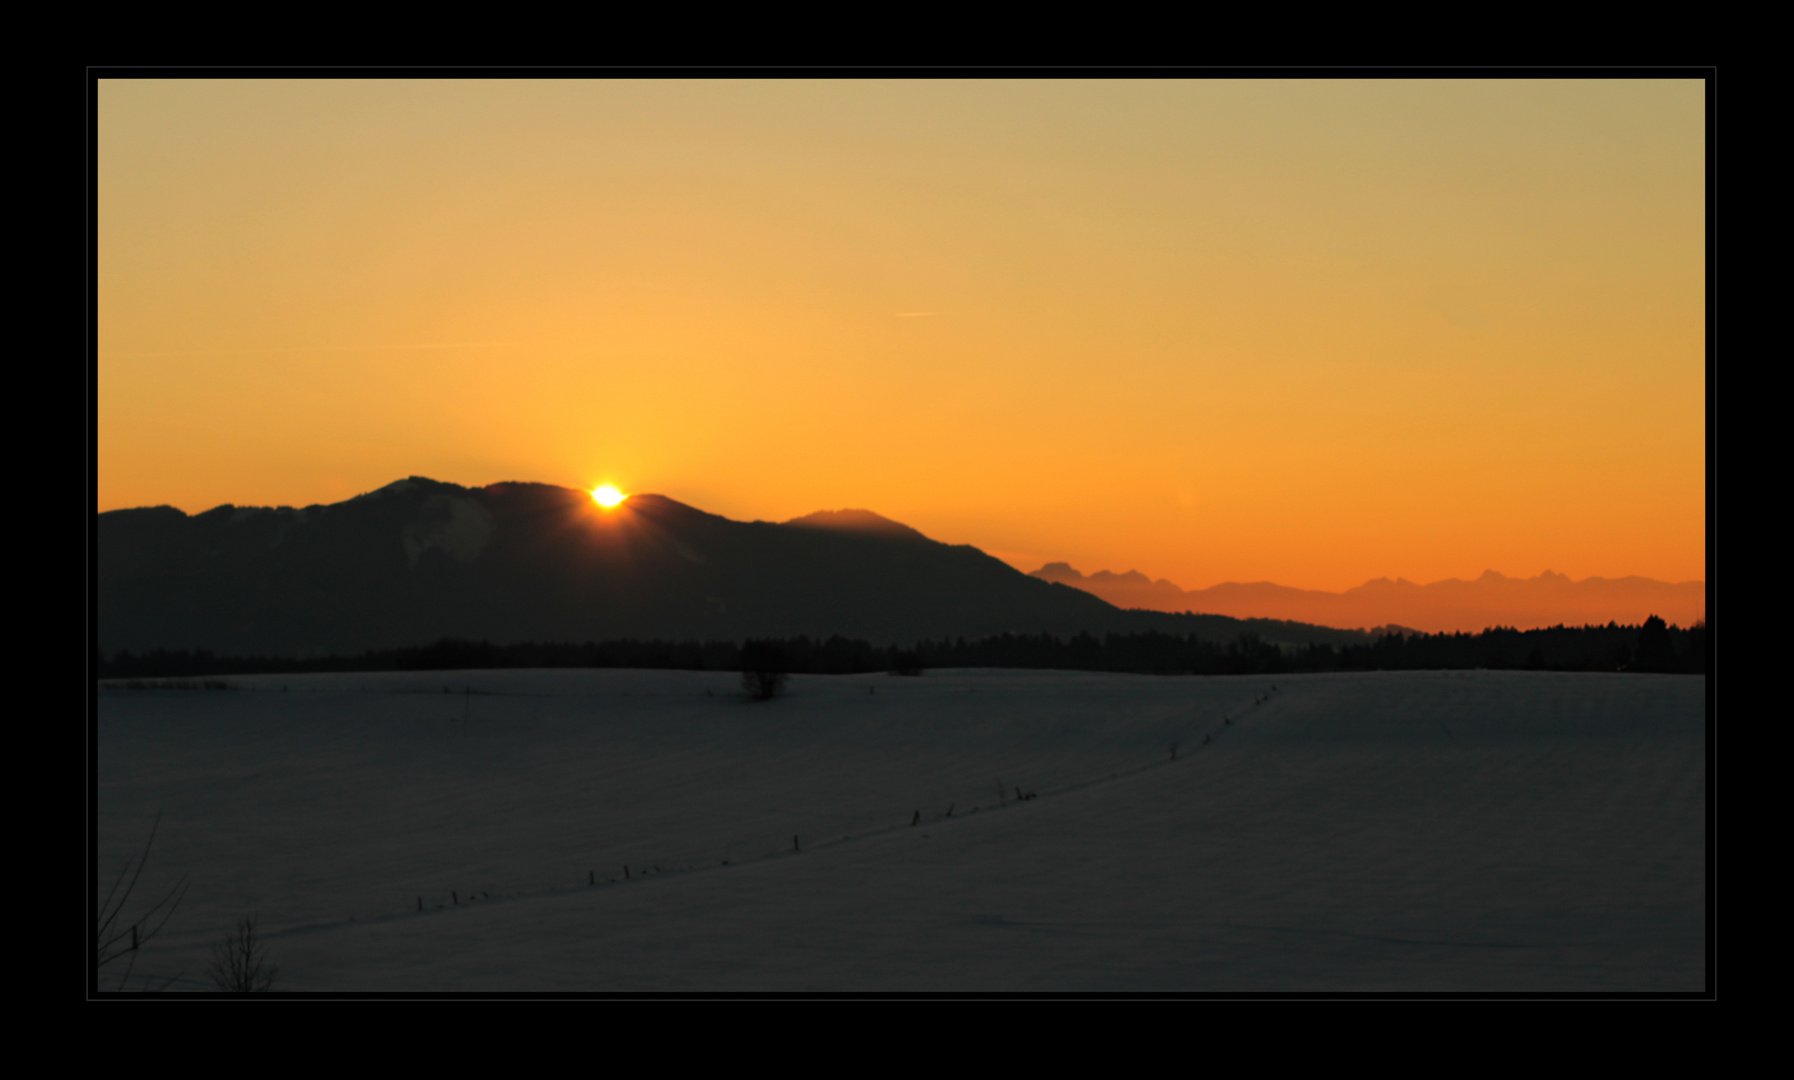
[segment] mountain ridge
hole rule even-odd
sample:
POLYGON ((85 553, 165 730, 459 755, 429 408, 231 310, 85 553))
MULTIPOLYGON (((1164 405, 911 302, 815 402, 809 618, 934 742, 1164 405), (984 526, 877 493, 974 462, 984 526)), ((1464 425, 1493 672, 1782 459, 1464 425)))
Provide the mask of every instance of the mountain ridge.
POLYGON ((1397 625, 1431 633, 1481 630, 1490 626, 1512 626, 1523 629, 1562 624, 1640 623, 1653 613, 1681 626, 1705 619, 1705 582, 1664 582, 1635 575, 1619 578, 1591 577, 1577 581, 1549 569, 1532 578, 1513 578, 1492 569, 1468 581, 1456 577, 1422 585, 1403 578, 1380 577, 1341 592, 1303 589, 1267 582, 1225 582, 1200 590, 1183 590, 1167 579, 1154 580, 1139 572, 1082 574, 1066 562, 1053 562, 1029 575, 1084 590, 1126 609, 1181 611, 1280 618, 1343 628, 1397 625))
POLYGON ((1226 641, 1246 631, 1285 644, 1357 642, 1365 635, 1283 621, 1122 610, 1087 592, 1033 578, 970 545, 948 545, 869 511, 823 511, 784 523, 735 521, 659 495, 641 494, 605 511, 583 490, 511 480, 474 489, 414 475, 337 503, 295 507, 219 506, 192 516, 170 506, 123 509, 98 515, 99 646, 102 652, 206 649, 220 655, 303 656, 417 646, 446 637, 512 643, 620 639, 709 640, 838 635, 883 645, 1002 634, 1167 632, 1226 641))

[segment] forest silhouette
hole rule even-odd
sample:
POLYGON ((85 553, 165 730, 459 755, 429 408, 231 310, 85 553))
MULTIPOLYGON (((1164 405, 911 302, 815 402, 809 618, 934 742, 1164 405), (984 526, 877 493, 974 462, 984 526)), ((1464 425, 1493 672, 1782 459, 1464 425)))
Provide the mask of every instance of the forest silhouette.
POLYGON ((601 642, 499 644, 446 639, 418 647, 316 657, 217 656, 207 651, 124 651, 97 659, 100 678, 137 679, 280 673, 548 668, 619 668, 741 672, 765 666, 767 655, 776 655, 783 671, 794 674, 918 673, 926 669, 977 668, 1049 669, 1171 675, 1209 675, 1388 670, 1456 670, 1471 669, 1705 674, 1710 640, 1704 623, 1681 629, 1653 616, 1641 624, 1530 629, 1490 628, 1478 633, 1387 633, 1367 644, 1280 646, 1247 632, 1225 641, 1153 631, 1070 636, 1013 634, 916 642, 911 646, 882 646, 843 637, 762 639, 734 642, 614 640, 601 642))

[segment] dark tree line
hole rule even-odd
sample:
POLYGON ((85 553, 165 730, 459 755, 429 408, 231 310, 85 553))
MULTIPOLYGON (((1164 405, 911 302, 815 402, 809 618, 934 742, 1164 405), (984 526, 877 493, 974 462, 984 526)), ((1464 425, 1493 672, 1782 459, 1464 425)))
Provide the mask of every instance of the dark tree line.
POLYGON ((1654 615, 1641 626, 1561 626, 1523 631, 1493 627, 1477 634, 1459 633, 1388 635, 1369 645, 1333 649, 1325 645, 1307 647, 1293 670, 1366 670, 1463 669, 1467 668, 1682 673, 1706 673, 1708 641, 1704 623, 1685 629, 1668 626, 1654 615))
POLYGON ((930 668, 992 667, 1168 674, 1235 674, 1326 671, 1463 669, 1467 668, 1705 673, 1709 641, 1704 623, 1683 629, 1653 616, 1640 626, 1561 626, 1523 631, 1496 627, 1477 633, 1389 634, 1362 645, 1281 647, 1248 633, 1224 642, 1160 632, 1060 637, 1006 634, 974 640, 920 641, 909 647, 877 646, 858 640, 802 637, 741 643, 641 641, 500 644, 447 640, 420 647, 311 658, 223 657, 207 652, 122 652, 98 661, 101 678, 181 678, 258 673, 590 667, 739 671, 765 668, 769 649, 787 673, 840 674, 879 672, 914 674, 930 668))

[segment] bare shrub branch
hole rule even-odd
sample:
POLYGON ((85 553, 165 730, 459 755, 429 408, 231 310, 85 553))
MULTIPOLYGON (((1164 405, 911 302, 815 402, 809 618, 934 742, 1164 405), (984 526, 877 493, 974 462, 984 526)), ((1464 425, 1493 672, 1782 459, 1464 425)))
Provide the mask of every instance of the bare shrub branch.
POLYGON ((215 946, 207 973, 219 990, 228 993, 246 994, 269 991, 278 976, 278 968, 268 962, 265 944, 256 931, 256 916, 252 915, 239 921, 236 931, 215 946))
POLYGON ((94 932, 94 963, 96 972, 122 958, 128 961, 117 989, 126 990, 140 950, 158 934, 179 907, 188 885, 184 876, 169 892, 136 917, 127 921, 125 911, 147 865, 161 816, 158 812, 142 852, 136 859, 127 860, 99 907, 94 932))

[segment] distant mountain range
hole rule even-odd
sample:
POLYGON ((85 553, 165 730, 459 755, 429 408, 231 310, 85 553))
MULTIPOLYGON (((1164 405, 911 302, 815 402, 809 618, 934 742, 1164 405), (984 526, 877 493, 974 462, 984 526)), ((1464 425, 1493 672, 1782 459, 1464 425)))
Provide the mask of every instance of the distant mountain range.
POLYGON ((657 495, 637 495, 606 511, 584 491, 536 483, 502 483, 474 489, 414 476, 338 504, 290 508, 221 506, 193 516, 168 506, 106 512, 98 516, 98 639, 102 652, 205 649, 221 656, 309 656, 417 646, 448 637, 505 644, 633 639, 704 640, 839 635, 885 645, 1006 633, 1056 634, 1162 631, 1224 641, 1250 631, 1271 642, 1350 644, 1367 640, 1364 634, 1274 620, 1123 610, 1087 592, 1033 578, 968 545, 947 545, 866 510, 823 511, 780 524, 732 521, 657 495))
POLYGON ((1267 582, 1226 583, 1199 590, 1184 590, 1165 579, 1155 581, 1133 570, 1119 575, 1105 570, 1086 576, 1065 563, 1051 563, 1032 573, 1037 579, 1081 589, 1122 608, 1276 618, 1337 627, 1401 627, 1430 632, 1476 632, 1495 625, 1526 629, 1551 625, 1640 624, 1652 613, 1683 627, 1705 618, 1706 590, 1703 582, 1668 583, 1635 576, 1613 579, 1593 577, 1578 582, 1549 570, 1531 579, 1509 578, 1491 569, 1472 581, 1453 579, 1422 585, 1402 579, 1377 579, 1340 593, 1292 588, 1267 582))

